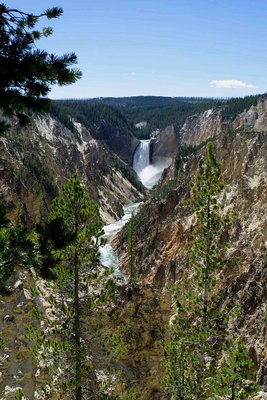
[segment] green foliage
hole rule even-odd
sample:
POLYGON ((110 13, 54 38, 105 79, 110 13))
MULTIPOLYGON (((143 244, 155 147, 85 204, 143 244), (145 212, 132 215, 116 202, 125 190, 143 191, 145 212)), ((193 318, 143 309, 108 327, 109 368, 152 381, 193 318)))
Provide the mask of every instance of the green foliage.
POLYGON ((249 108, 254 105, 254 106, 257 105, 258 99, 259 99, 259 95, 250 95, 252 96, 247 96, 243 98, 233 98, 225 101, 221 106, 221 113, 224 119, 231 119, 235 117, 239 114, 243 112, 244 110, 248 111, 249 108))
POLYGON ((5 216, 4 206, 0 205, 0 290, 4 289, 7 282, 14 272, 17 267, 32 265, 36 263, 36 248, 34 235, 30 232, 26 228, 12 224, 5 216))
POLYGON ((68 231, 66 224, 66 222, 62 217, 54 218, 54 219, 43 224, 37 224, 35 228, 36 232, 38 236, 38 243, 39 261, 37 267, 38 271, 43 278, 50 279, 55 279, 55 267, 60 263, 61 259, 61 252, 71 243, 74 238, 74 234, 68 231))
POLYGON ((25 185, 36 193, 42 193, 44 190, 52 197, 56 196, 57 190, 53 182, 52 176, 50 170, 38 159, 33 157, 33 156, 26 153, 23 157, 23 166, 20 171, 20 178, 25 185))
POLYGON ((175 158, 175 170, 176 174, 180 171, 184 163, 188 157, 189 156, 192 154, 196 154, 197 152, 197 147, 195 146, 190 145, 188 146, 181 146, 177 152, 175 158))
MULTIPOLYGON (((73 176, 63 188, 62 196, 55 198, 52 203, 48 224, 38 228, 40 251, 44 257, 47 266, 51 260, 53 268, 49 269, 54 279, 48 285, 46 290, 50 291, 51 314, 50 318, 35 308, 34 313, 35 318, 42 321, 43 331, 32 327, 28 327, 28 338, 32 346, 34 360, 38 363, 42 362, 47 368, 47 384, 40 388, 40 393, 48 398, 51 394, 51 390, 70 395, 77 400, 81 400, 83 390, 98 392, 94 369, 91 359, 91 345, 100 334, 99 331, 102 318, 105 318, 107 302, 111 303, 114 295, 114 284, 109 270, 100 270, 98 259, 98 247, 104 243, 103 234, 103 223, 100 217, 99 208, 94 202, 89 199, 78 179, 77 174, 73 176)), ((122 351, 122 346, 118 339, 117 344, 118 351, 122 351)))
POLYGON ((244 129, 243 128, 239 128, 237 129, 231 129, 228 131, 228 135, 231 140, 234 140, 237 134, 240 132, 244 131, 244 129))
POLYGON ((172 179, 173 180, 169 180, 163 183, 163 185, 156 185, 155 188, 152 189, 152 195, 156 202, 158 202, 163 199, 166 199, 170 193, 177 185, 177 184, 176 180, 172 179))
POLYGON ((146 121, 147 123, 146 127, 140 128, 135 128, 135 136, 140 139, 145 139, 149 138, 151 133, 156 129, 161 129, 167 127, 165 126, 173 125, 177 131, 179 130, 185 121, 185 119, 189 116, 213 107, 217 105, 218 100, 204 98, 182 97, 173 97, 147 96, 135 96, 137 97, 110 98, 94 99, 93 101, 100 103, 109 105, 118 108, 127 118, 131 122, 133 126, 141 121, 146 121))
POLYGON ((133 389, 129 389, 125 394, 121 396, 121 400, 138 400, 140 398, 140 394, 137 390, 133 389))
POLYGON ((243 340, 239 339, 235 341, 230 341, 227 343, 228 347, 224 355, 216 376, 214 384, 216 388, 217 393, 224 398, 226 397, 232 400, 245 400, 257 391, 257 386, 255 382, 256 377, 254 365, 248 354, 245 346, 243 340))
POLYGON ((6 344, 6 340, 2 332, 0 332, 0 350, 4 349, 4 348, 6 344))
POLYGON ((140 181, 135 171, 127 164, 118 157, 114 156, 112 160, 112 167, 121 171, 122 175, 130 181, 133 185, 136 188, 142 193, 146 192, 145 188, 140 181))
POLYGON ((104 329, 102 336, 102 337, 104 341, 105 345, 104 347, 108 349, 109 354, 114 358, 116 362, 118 362, 122 359, 128 354, 129 344, 127 344, 123 338, 123 337, 129 330, 129 326, 121 324, 118 328, 108 332, 104 329))
POLYGON ((174 178, 167 181, 163 181, 163 184, 156 185, 156 186, 152 191, 152 195, 158 203, 162 199, 166 199, 172 190, 176 188, 180 178, 180 174, 183 173, 183 167, 187 160, 192 156, 197 154, 209 143, 213 142, 214 138, 210 138, 195 146, 190 145, 180 146, 175 156, 174 173, 174 178))
POLYGON ((67 110, 58 102, 52 101, 51 104, 49 112, 50 112, 52 116, 56 118, 58 120, 71 131, 75 134, 77 134, 77 131, 67 110))
POLYGON ((110 106, 103 104, 98 104, 91 100, 61 100, 52 102, 51 113, 56 116, 62 117, 63 114, 67 114, 76 119, 91 131, 96 138, 100 140, 105 140, 110 136, 110 132, 108 131, 108 127, 125 128, 131 133, 131 129, 125 117, 121 112, 110 106))
POLYGON ((191 183, 191 191, 192 195, 190 205, 197 218, 198 224, 194 234, 195 238, 192 243, 191 247, 190 256, 191 263, 197 272, 197 276, 201 276, 201 282, 210 283, 205 280, 210 278, 206 275, 222 267, 223 253, 226 247, 226 243, 220 239, 223 230, 226 226, 227 221, 222 219, 220 215, 220 210, 224 207, 217 200, 219 194, 223 188, 223 184, 220 180, 220 166, 214 155, 211 144, 209 143, 206 157, 204 163, 202 174, 197 176, 195 182, 191 183))
POLYGON ((77 61, 75 54, 66 54, 60 57, 37 48, 36 43, 39 39, 52 35, 52 29, 49 27, 37 30, 36 27, 41 17, 51 19, 59 17, 64 11, 60 8, 56 7, 49 9, 38 15, 36 15, 11 8, 2 3, 0 5, 0 107, 7 116, 17 115, 22 125, 28 122, 28 118, 24 113, 30 110, 35 111, 48 111, 49 101, 46 96, 48 95, 51 85, 57 84, 62 85, 74 83, 81 75, 80 71, 69 67, 77 61))
POLYGON ((247 96, 243 98, 235 98, 224 100, 210 98, 178 97, 140 96, 133 97, 111 98, 105 98, 86 100, 80 100, 80 105, 105 105, 113 107, 120 111, 127 119, 133 133, 139 139, 148 139, 153 131, 157 129, 163 129, 167 126, 173 125, 177 133, 184 123, 187 117, 212 108, 221 112, 224 119, 232 119, 240 113, 249 109, 252 105, 256 105, 260 95, 254 96, 247 96), (134 125, 142 121, 147 121, 146 126, 137 129, 134 125))
MULTIPOLYGON (((177 130, 182 126, 186 118, 191 115, 207 109, 217 105, 218 102, 212 99, 192 98, 176 98, 149 96, 136 96, 138 97, 116 98, 106 98, 82 100, 70 100, 53 102, 53 107, 63 111, 64 107, 73 116, 94 132, 95 127, 101 125, 97 133, 98 138, 105 137, 110 134, 110 125, 114 125, 128 130, 140 140, 150 138, 151 133, 156 129, 161 129, 173 124, 177 130), (136 128, 135 124, 141 121, 147 121, 147 126, 140 128, 136 128)), ((56 111, 52 110, 52 113, 56 111)))
POLYGON ((202 398, 207 396, 205 381, 213 372, 213 365, 205 360, 210 357, 213 361, 216 354, 216 348, 218 345, 218 340, 213 339, 220 336, 220 329, 217 329, 217 324, 221 325, 223 316, 211 307, 214 300, 212 296, 212 290, 215 282, 214 277, 214 273, 223 268, 225 262, 224 256, 227 244, 223 239, 223 233, 228 225, 228 220, 222 219, 220 212, 223 207, 218 201, 218 197, 223 188, 223 185, 220 179, 220 165, 214 155, 212 144, 208 143, 206 156, 204 162, 202 173, 197 176, 195 182, 191 182, 191 198, 189 205, 196 216, 197 220, 197 225, 193 233, 194 238, 191 244, 190 255, 190 265, 194 268, 196 285, 195 296, 195 311, 200 332, 198 340, 198 353, 197 357, 198 361, 196 394, 202 398))
MULTIPOLYGON (((98 243, 94 243, 94 237, 98 239, 103 233, 102 229, 103 225, 99 213, 99 207, 94 202, 90 200, 87 194, 82 187, 76 174, 72 176, 67 184, 63 186, 62 194, 63 195, 54 199, 51 206, 51 213, 49 217, 50 222, 61 219, 65 222, 66 226, 65 226, 69 234, 74 235, 75 241, 83 240, 85 237, 91 247, 93 245, 93 249, 97 248, 98 243)), ((82 255, 86 258, 88 255, 82 255)))
POLYGON ((199 341, 203 336, 203 331, 201 331, 200 326, 195 324, 194 318, 196 318, 195 311, 192 303, 196 303, 196 299, 189 290, 183 294, 185 300, 183 305, 177 296, 178 292, 176 294, 176 305, 177 311, 169 331, 169 337, 164 346, 167 355, 167 359, 165 365, 165 376, 163 382, 164 386, 168 393, 178 399, 198 399, 197 380, 198 371, 200 367, 199 346, 199 341))
POLYGON ((15 391, 17 392, 14 392, 14 400, 26 400, 26 398, 22 389, 20 389, 20 388, 15 391))

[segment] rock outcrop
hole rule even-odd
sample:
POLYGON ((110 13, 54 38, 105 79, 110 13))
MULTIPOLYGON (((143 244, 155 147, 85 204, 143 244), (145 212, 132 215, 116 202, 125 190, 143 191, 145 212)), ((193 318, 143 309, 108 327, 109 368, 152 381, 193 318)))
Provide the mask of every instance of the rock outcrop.
POLYGON ((152 139, 151 144, 152 160, 151 160, 153 164, 156 164, 169 159, 173 157, 177 150, 178 146, 178 139, 173 126, 168 126, 170 127, 166 127, 163 131, 161 131, 156 139, 152 139))
POLYGON ((94 133, 94 138, 95 136, 97 140, 101 140, 112 152, 116 154, 124 161, 130 165, 132 164, 133 154, 139 143, 139 140, 132 134, 130 130, 125 127, 115 126, 105 121, 99 125, 94 133))
POLYGON ((192 116, 187 118, 179 133, 180 141, 181 145, 199 145, 207 140, 221 135, 226 132, 239 130, 240 131, 247 131, 262 132, 267 130, 267 98, 263 97, 260 97, 256 106, 252 106, 247 110, 229 120, 225 117, 223 117, 219 109, 211 109, 192 116))
POLYGON ((266 131, 267 127, 267 99, 263 97, 261 98, 260 98, 256 106, 252 106, 249 110, 245 111, 236 118, 233 123, 233 127, 236 129, 252 129, 255 131, 261 132, 262 131, 266 131))
POLYGON ((179 133, 180 139, 182 145, 198 145, 205 141, 209 138, 217 136, 221 134, 224 129, 223 124, 223 119, 219 111, 215 111, 211 109, 190 117, 185 121, 185 122, 179 133))

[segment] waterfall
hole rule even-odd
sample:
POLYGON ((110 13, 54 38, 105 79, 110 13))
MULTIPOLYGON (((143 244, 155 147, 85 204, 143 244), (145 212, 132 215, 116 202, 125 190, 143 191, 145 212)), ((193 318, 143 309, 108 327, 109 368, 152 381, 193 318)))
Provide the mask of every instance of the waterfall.
POLYGON ((150 140, 141 140, 141 141, 134 154, 133 161, 133 168, 136 172, 139 175, 145 167, 147 167, 150 163, 150 140))
POLYGON ((164 159, 160 162, 154 164, 150 164, 150 140, 141 140, 141 141, 134 154, 133 161, 133 169, 135 170, 144 186, 150 189, 158 182, 161 176, 164 169, 170 165, 172 159, 164 159))

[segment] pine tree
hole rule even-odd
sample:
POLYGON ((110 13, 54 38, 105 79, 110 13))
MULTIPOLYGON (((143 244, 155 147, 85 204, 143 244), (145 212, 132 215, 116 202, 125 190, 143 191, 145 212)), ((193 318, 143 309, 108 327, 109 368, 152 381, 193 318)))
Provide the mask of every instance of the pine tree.
MULTIPOLYGON (((222 367, 217 367, 226 341, 227 332, 226 327, 227 320, 226 311, 215 309, 216 299, 214 294, 215 274, 225 266, 225 251, 228 245, 224 239, 225 232, 231 223, 230 219, 223 218, 220 213, 224 206, 218 202, 218 197, 223 187, 220 177, 220 166, 214 155, 212 145, 208 144, 207 152, 201 172, 191 184, 191 199, 186 203, 196 215, 196 222, 190 252, 190 270, 183 276, 183 288, 175 287, 176 314, 173 319, 165 349, 167 353, 166 372, 164 384, 170 394, 181 400, 202 400, 215 397, 219 392, 218 386, 214 384, 216 375, 223 373, 222 367)), ((234 358, 230 353, 227 358, 233 366, 234 358)), ((224 367, 225 378, 228 382, 232 379, 226 373, 226 367, 224 367)), ((242 359, 248 361, 248 356, 242 359)), ((236 364, 236 371, 240 373, 236 364)))
MULTIPOLYGON (((60 57, 37 48, 36 42, 43 37, 50 36, 53 32, 52 28, 48 27, 41 29, 35 29, 41 17, 49 19, 58 18, 64 11, 58 7, 51 8, 38 15, 7 7, 4 3, 0 3, 0 107, 7 116, 17 115, 22 124, 27 123, 28 117, 25 113, 32 111, 48 111, 50 102, 47 97, 51 86, 55 84, 61 85, 65 85, 73 83, 81 77, 81 72, 77 69, 70 68, 70 66, 76 63, 77 59, 74 53, 66 54, 60 57)), ((7 128, 5 122, 1 122, 1 129, 7 128)))
POLYGON ((203 170, 202 174, 198 175, 195 182, 191 184, 192 197, 190 202, 191 206, 197 217, 197 226, 194 234, 195 238, 192 243, 190 253, 190 261, 195 271, 200 291, 199 301, 200 309, 198 314, 200 331, 199 340, 199 364, 197 372, 197 394, 201 400, 204 396, 204 382, 206 373, 210 371, 206 359, 213 356, 212 347, 212 337, 218 333, 214 331, 214 324, 216 320, 212 307, 212 289, 214 285, 213 273, 224 267, 224 252, 226 249, 226 244, 222 237, 227 221, 222 219, 219 211, 224 207, 218 203, 218 196, 222 190, 223 185, 220 179, 220 166, 215 157, 211 143, 209 143, 207 149, 207 154, 204 161, 203 170))
POLYGON ((35 357, 37 364, 42 359, 48 364, 50 371, 48 379, 43 386, 42 390, 50 399, 52 387, 57 387, 58 394, 62 391, 68 393, 77 400, 82 400, 84 391, 91 399, 98 398, 96 379, 90 356, 91 356, 90 339, 94 334, 94 326, 100 322, 106 300, 110 302, 114 287, 108 271, 99 271, 98 248, 102 243, 103 225, 99 212, 99 207, 89 199, 75 174, 63 188, 62 195, 54 199, 51 208, 51 213, 49 217, 49 224, 60 219, 63 223, 70 241, 61 249, 54 249, 56 263, 53 272, 54 280, 51 284, 50 295, 53 317, 46 315, 39 309, 35 309, 35 316, 42 320, 42 324, 45 328, 46 334, 33 326, 28 329, 28 338, 32 344, 35 357))
POLYGON ((12 223, 6 216, 6 211, 4 205, 0 203, 0 291, 5 289, 8 279, 10 278, 17 268, 30 265, 34 265, 36 261, 36 253, 35 242, 31 231, 24 227, 12 223))
POLYGON ((248 397, 256 392, 257 388, 255 380, 256 377, 254 364, 248 354, 244 343, 242 339, 233 340, 229 339, 227 342, 227 347, 225 351, 217 373, 214 380, 214 385, 219 396, 228 398, 230 400, 246 400, 248 397))

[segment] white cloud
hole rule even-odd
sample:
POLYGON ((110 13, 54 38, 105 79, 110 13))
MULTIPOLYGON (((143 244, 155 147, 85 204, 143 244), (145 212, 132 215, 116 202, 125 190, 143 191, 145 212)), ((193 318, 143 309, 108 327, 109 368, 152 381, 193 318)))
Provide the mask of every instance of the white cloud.
POLYGON ((131 72, 130 73, 131 76, 135 76, 137 74, 133 71, 131 72))
POLYGON ((258 88, 254 84, 246 83, 242 81, 238 80, 213 80, 209 83, 211 87, 220 88, 241 89, 248 88, 258 88))

